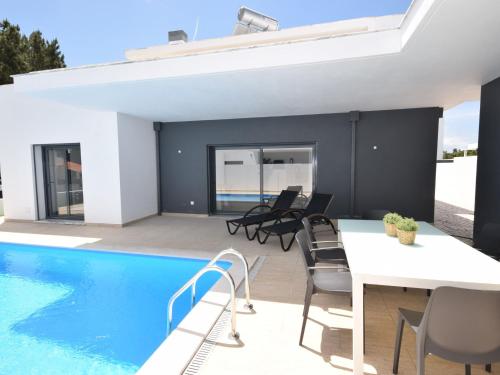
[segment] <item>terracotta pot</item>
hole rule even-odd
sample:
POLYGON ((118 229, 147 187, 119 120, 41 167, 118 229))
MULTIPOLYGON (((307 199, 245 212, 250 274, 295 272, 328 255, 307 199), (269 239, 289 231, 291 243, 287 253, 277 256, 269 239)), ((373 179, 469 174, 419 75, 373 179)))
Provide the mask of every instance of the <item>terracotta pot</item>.
POLYGON ((388 236, 395 237, 397 236, 397 229, 395 224, 392 224, 384 223, 385 229, 385 231, 388 236))
POLYGON ((404 231, 397 229, 397 235, 400 243, 406 245, 410 245, 414 244, 416 236, 416 231, 404 231))

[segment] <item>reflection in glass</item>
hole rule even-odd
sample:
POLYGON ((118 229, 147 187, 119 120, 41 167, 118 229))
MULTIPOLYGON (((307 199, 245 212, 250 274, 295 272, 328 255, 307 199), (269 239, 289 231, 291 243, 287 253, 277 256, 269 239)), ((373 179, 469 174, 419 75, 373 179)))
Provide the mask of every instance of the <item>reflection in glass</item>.
POLYGON ((260 149, 217 149, 215 152, 216 176, 216 207, 217 211, 232 212, 244 212, 260 203, 261 199, 260 192, 260 149))
POLYGON ((297 147, 235 148, 225 148, 215 149, 215 207, 217 212, 236 213, 244 212, 261 203, 272 204, 281 191, 285 189, 298 190, 299 194, 293 206, 299 208, 305 205, 313 190, 313 146, 308 146, 297 147))
POLYGON ((304 207, 313 190, 313 151, 312 147, 295 147, 291 148, 263 148, 263 193, 264 197, 274 197, 268 202, 272 204, 273 199, 278 196, 281 190, 288 189, 299 190, 299 195, 294 203, 294 207, 304 207))
POLYGON ((83 205, 83 193, 80 146, 44 146, 47 193, 47 216, 53 218, 79 219, 83 219, 84 212, 83 205))

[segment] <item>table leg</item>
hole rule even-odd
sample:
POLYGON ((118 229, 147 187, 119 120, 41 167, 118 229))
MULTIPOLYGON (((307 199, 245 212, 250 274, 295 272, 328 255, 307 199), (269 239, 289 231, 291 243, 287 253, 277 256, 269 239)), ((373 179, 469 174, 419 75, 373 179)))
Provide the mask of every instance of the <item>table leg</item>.
POLYGON ((353 306, 352 305, 353 315, 353 331, 352 335, 353 339, 353 345, 352 349, 353 355, 353 375, 363 375, 364 359, 364 313, 363 315, 364 307, 364 295, 363 297, 364 290, 363 283, 361 279, 353 275, 352 282, 353 306))

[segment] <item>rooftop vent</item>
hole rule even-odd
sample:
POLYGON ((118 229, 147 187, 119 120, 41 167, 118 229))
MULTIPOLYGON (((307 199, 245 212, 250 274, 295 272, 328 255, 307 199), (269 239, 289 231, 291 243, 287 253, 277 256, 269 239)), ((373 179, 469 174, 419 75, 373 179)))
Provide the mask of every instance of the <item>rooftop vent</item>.
POLYGON ((177 30, 173 31, 169 31, 168 34, 169 44, 183 44, 187 42, 188 41, 188 37, 185 31, 181 30, 177 30))
POLYGON ((258 32, 273 31, 277 31, 279 26, 278 21, 275 19, 258 12, 245 7, 240 7, 238 14, 238 21, 235 26, 233 33, 235 35, 254 33, 258 32))

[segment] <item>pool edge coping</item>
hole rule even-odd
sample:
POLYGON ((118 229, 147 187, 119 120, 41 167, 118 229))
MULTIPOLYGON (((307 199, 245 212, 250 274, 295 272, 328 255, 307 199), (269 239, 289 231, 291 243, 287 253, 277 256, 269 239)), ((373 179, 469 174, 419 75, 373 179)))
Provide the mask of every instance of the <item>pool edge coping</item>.
MULTIPOLYGON (((221 277, 184 318, 174 331, 166 338, 139 369, 135 375, 178 374, 182 374, 188 366, 207 337, 225 310, 230 301, 230 295, 226 280, 221 277)), ((232 266, 228 269, 235 282, 236 291, 241 286, 244 281, 244 271, 238 262, 232 262, 232 266)), ((259 257, 255 256, 248 259, 249 271, 255 266, 259 257)), ((238 301, 237 313, 241 313, 245 307, 243 301, 238 301)))

